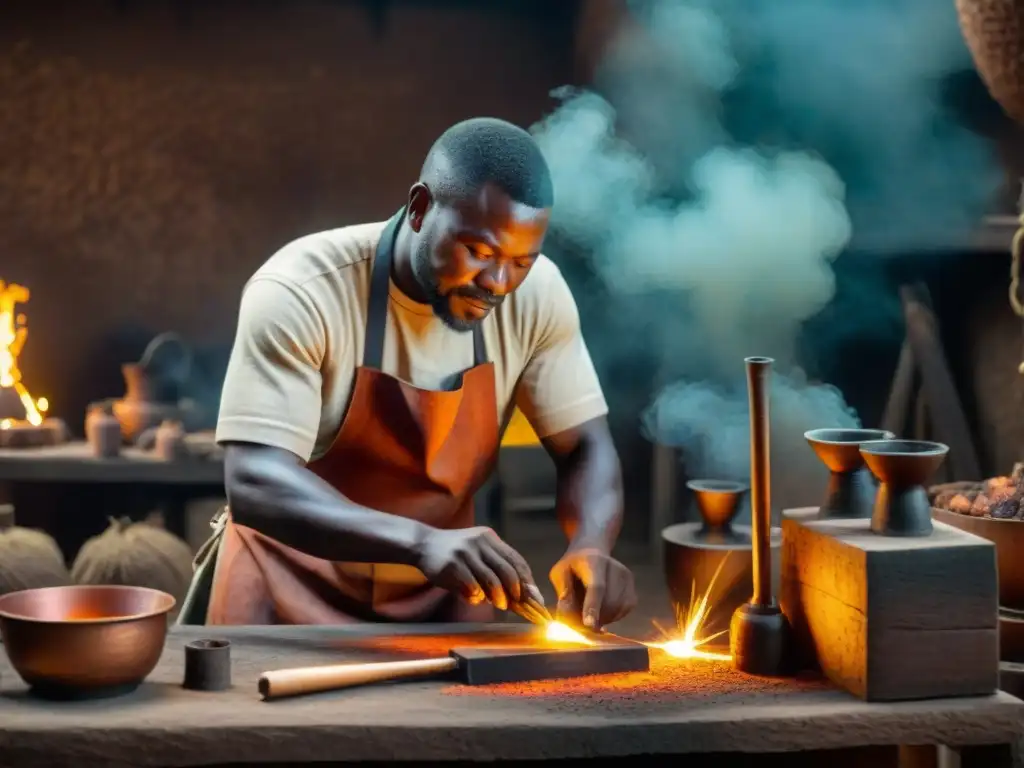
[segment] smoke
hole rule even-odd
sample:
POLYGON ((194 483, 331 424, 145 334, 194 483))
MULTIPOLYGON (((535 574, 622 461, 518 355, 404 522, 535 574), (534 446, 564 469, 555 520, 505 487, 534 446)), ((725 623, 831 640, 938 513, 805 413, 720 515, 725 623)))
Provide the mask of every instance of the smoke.
MULTIPOLYGON (((642 424, 650 439, 681 447, 688 474, 743 479, 749 470, 747 405, 741 362, 746 355, 773 356, 773 444, 786 465, 772 473, 778 506, 814 502, 825 473, 801 438, 805 429, 860 425, 837 388, 807 381, 801 367, 799 342, 808 322, 833 299, 837 287, 833 263, 853 240, 887 252, 935 246, 976 226, 999 179, 985 143, 957 124, 942 102, 942 77, 970 66, 952 5, 922 0, 757 0, 651 0, 635 3, 609 45, 593 90, 560 89, 561 106, 533 129, 554 174, 556 198, 551 249, 584 256, 590 280, 581 303, 589 342, 605 380, 622 381, 622 370, 646 363, 665 385, 650 404, 642 424)), ((865 297, 865 315, 887 297, 865 297)))
MULTIPOLYGON (((716 479, 745 480, 749 479, 749 414, 746 391, 738 380, 725 385, 706 382, 677 382, 664 388, 644 414, 643 425, 645 432, 660 443, 682 447, 687 470, 695 475, 716 479)), ((772 455, 776 457, 772 473, 772 497, 783 506, 813 505, 822 497, 827 472, 810 450, 803 436, 804 432, 821 426, 842 427, 860 427, 858 417, 847 405, 838 389, 827 385, 809 385, 798 368, 787 376, 774 376, 770 388, 771 431, 770 438, 772 455)))

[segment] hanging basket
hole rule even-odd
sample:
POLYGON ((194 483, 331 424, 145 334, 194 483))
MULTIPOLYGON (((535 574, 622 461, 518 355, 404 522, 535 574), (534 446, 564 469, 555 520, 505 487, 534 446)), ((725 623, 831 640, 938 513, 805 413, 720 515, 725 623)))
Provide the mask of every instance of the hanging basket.
POLYGON ((978 70, 993 97, 1011 118, 1024 125, 1024 0, 955 0, 961 28, 978 70))

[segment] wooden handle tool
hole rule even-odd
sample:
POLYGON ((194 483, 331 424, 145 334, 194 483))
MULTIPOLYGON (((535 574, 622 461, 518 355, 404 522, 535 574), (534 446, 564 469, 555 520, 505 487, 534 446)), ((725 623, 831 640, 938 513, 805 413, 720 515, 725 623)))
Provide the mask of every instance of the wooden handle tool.
POLYGON ((258 689, 264 700, 336 690, 369 683, 390 681, 405 678, 434 676, 454 672, 458 667, 458 660, 453 656, 439 658, 369 663, 356 663, 287 669, 266 672, 259 678, 258 689))
POLYGON ((464 685, 484 685, 547 679, 558 679, 590 675, 649 671, 649 653, 646 645, 629 641, 574 648, 502 647, 476 647, 452 649, 447 657, 417 660, 346 664, 281 670, 266 672, 260 677, 258 687, 264 701, 287 697, 337 690, 368 683, 394 681, 399 679, 442 676, 464 685))

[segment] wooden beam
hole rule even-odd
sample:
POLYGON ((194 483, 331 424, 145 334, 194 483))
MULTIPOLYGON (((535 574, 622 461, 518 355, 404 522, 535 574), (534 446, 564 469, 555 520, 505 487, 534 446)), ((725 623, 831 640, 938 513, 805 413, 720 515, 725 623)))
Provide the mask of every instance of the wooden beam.
POLYGON ((907 337, 921 375, 922 389, 928 401, 929 410, 937 439, 949 446, 949 469, 956 480, 982 480, 979 458, 975 449, 972 435, 943 349, 937 321, 927 289, 923 284, 902 287, 900 291, 905 316, 907 337))
POLYGON ((890 431, 898 437, 905 436, 909 421, 913 398, 915 390, 916 366, 912 348, 908 340, 904 340, 893 379, 889 396, 881 422, 881 428, 890 431))

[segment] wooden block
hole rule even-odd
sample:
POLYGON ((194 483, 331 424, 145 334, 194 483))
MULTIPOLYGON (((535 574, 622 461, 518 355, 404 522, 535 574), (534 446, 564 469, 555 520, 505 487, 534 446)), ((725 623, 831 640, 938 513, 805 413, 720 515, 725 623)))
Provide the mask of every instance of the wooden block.
POLYGON ((463 682, 470 685, 484 685, 548 679, 560 679, 593 675, 649 671, 649 649, 641 643, 623 642, 575 649, 474 648, 454 649, 450 654, 458 661, 457 676, 463 682))
POLYGON ((804 509, 783 514, 782 583, 780 602, 794 629, 797 652, 802 660, 812 658, 831 680, 865 701, 889 701, 992 694, 998 689, 998 598, 995 548, 990 542, 936 521, 933 535, 920 538, 878 536, 870 531, 870 520, 850 519, 817 520, 804 509))

